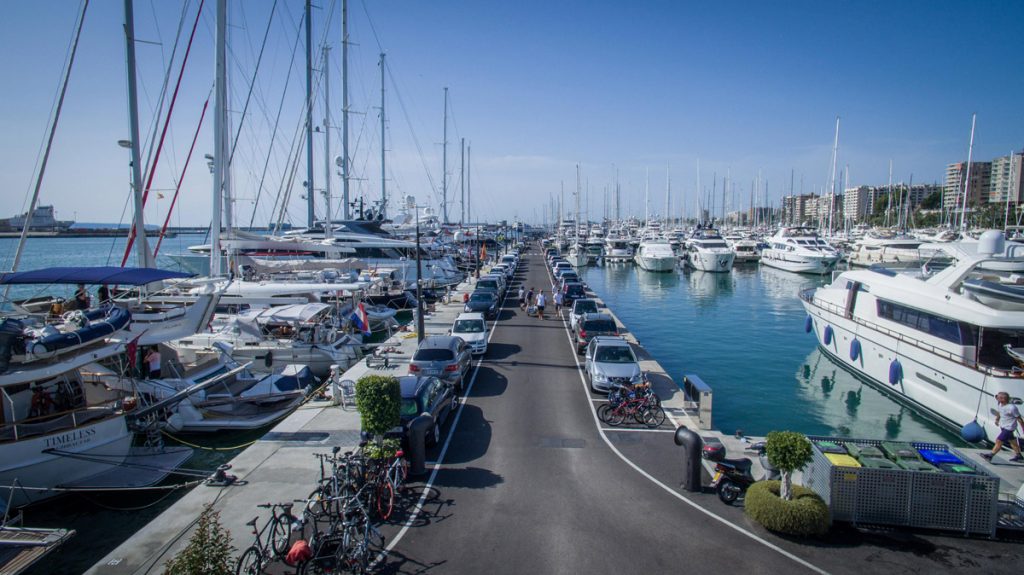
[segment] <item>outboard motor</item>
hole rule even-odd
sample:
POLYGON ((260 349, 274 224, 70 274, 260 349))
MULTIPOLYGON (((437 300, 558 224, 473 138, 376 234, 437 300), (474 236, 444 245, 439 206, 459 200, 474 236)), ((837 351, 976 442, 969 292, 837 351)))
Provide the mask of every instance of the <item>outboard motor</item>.
POLYGON ((0 319, 0 373, 5 373, 9 368, 10 361, 16 349, 23 348, 23 334, 24 324, 19 320, 11 318, 0 319))

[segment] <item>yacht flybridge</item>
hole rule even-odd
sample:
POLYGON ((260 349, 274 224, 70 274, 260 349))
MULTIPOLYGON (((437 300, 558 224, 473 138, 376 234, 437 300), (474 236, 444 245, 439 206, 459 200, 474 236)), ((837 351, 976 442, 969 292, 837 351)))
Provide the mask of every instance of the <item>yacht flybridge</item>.
POLYGON ((1024 263, 1024 247, 1005 256, 1002 232, 991 231, 984 234, 975 255, 949 244, 929 245, 955 259, 955 264, 935 273, 901 274, 882 268, 845 271, 824 287, 806 290, 800 294, 808 316, 807 330, 814 332, 822 349, 845 366, 955 430, 977 419, 991 442, 999 432, 994 420, 995 393, 1007 391, 1015 403, 1024 397, 1024 284, 1011 273, 999 275, 992 271, 993 264, 1024 263))

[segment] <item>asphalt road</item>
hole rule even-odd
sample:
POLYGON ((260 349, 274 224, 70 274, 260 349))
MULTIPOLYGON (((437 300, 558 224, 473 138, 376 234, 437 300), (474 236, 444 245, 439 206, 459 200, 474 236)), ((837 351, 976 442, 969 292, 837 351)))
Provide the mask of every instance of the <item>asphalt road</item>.
MULTIPOLYGON (((397 543, 382 567, 385 572, 504 573, 612 573, 685 571, 699 564, 724 571, 749 573, 812 572, 809 568, 689 506, 622 460, 602 438, 592 411, 592 401, 581 380, 564 325, 549 312, 546 320, 528 317, 510 299, 452 433, 442 464, 425 496, 423 509, 397 543)), ((541 255, 526 258, 516 277, 528 286, 551 289, 541 255)), ((625 439, 626 448, 653 441, 666 445, 666 453, 678 458, 669 432, 616 432, 614 436, 643 435, 643 440, 625 439)))

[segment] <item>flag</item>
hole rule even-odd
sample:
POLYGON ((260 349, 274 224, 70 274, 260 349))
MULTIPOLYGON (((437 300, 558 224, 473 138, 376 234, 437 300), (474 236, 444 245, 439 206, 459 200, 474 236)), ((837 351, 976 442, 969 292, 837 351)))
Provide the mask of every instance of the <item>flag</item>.
POLYGON ((129 368, 134 370, 137 364, 138 356, 138 343, 145 331, 143 331, 126 345, 125 352, 126 350, 128 364, 129 368))
POLYGON ((482 245, 481 247, 480 254, 480 259, 481 261, 486 259, 487 258, 486 245, 482 245))
POLYGON ((157 193, 157 198, 160 199, 164 199, 164 195, 162 193, 158 192, 157 193))
POLYGON ((368 317, 365 310, 364 304, 361 301, 351 315, 350 318, 353 323, 366 337, 372 334, 369 324, 368 317))

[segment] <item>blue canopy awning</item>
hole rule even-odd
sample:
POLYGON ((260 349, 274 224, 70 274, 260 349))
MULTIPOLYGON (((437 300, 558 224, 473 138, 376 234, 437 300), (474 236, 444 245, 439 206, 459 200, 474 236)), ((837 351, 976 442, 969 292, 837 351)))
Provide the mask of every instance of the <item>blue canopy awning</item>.
POLYGON ((169 279, 192 277, 193 274, 150 268, 126 268, 109 266, 111 267, 57 267, 40 269, 31 271, 8 273, 0 275, 0 285, 7 284, 105 284, 128 285, 142 285, 162 280, 169 279))

